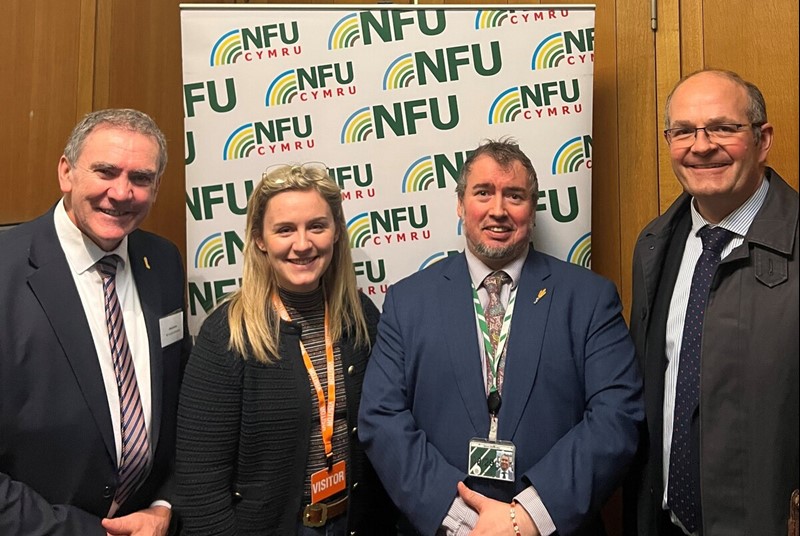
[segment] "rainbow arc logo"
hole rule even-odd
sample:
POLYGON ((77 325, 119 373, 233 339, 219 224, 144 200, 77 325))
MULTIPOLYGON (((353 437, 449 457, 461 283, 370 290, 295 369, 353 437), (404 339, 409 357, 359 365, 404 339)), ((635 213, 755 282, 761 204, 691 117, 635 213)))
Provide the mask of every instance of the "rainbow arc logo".
POLYGON ((436 252, 431 255, 420 264, 418 271, 421 271, 430 266, 448 257, 448 252, 444 251, 439 251, 441 252, 436 252))
POLYGON ((230 135, 225 144, 223 150, 223 160, 231 160, 249 157, 252 152, 256 147, 255 132, 253 123, 246 123, 238 128, 230 135))
POLYGON ((361 37, 361 31, 359 23, 359 18, 357 13, 352 13, 345 16, 336 23, 329 34, 328 45, 329 50, 349 48, 354 46, 361 37))
POLYGON ((363 212, 350 219, 346 224, 351 248, 360 248, 365 246, 371 237, 371 226, 368 212, 363 212))
POLYGON ((210 67, 235 63, 242 54, 243 47, 241 35, 239 29, 233 29, 219 38, 212 48, 210 56, 210 67))
POLYGON ((195 259, 195 268, 209 268, 219 266, 224 256, 224 249, 222 233, 218 232, 210 235, 201 242, 196 250, 195 259))
POLYGON ((361 142, 365 141, 374 128, 372 115, 370 111, 369 107, 364 107, 352 113, 345 122, 342 128, 341 135, 341 144, 345 144, 361 142))
POLYGON ((269 86, 266 93, 265 103, 267 107, 289 104, 299 94, 298 81, 297 75, 294 69, 289 69, 276 77, 269 86))
POLYGON ((557 67, 566 56, 566 50, 564 37, 561 32, 557 32, 542 40, 534 51, 531 63, 531 70, 537 70, 548 69, 557 67))
POLYGON ((571 173, 578 171, 581 165, 585 163, 592 155, 588 153, 591 146, 591 138, 588 136, 576 136, 563 144, 558 150, 553 158, 551 171, 553 175, 571 173))
POLYGON ((405 88, 409 87, 412 81, 416 79, 413 61, 411 52, 397 57, 389 66, 385 72, 383 79, 383 91, 394 89, 405 88))
POLYGON ((591 231, 578 239, 571 248, 567 256, 567 261, 587 268, 591 268, 591 231))
POLYGON ((513 122, 520 114, 522 110, 522 103, 519 87, 511 87, 500 94, 491 104, 488 115, 488 123, 492 124, 513 122))
POLYGON ((405 172, 402 184, 402 193, 417 192, 426 190, 435 183, 435 174, 432 160, 430 156, 425 156, 412 163, 405 172))
POLYGON ((475 29, 478 30, 499 27, 509 18, 509 11, 493 10, 478 10, 475 19, 475 29))

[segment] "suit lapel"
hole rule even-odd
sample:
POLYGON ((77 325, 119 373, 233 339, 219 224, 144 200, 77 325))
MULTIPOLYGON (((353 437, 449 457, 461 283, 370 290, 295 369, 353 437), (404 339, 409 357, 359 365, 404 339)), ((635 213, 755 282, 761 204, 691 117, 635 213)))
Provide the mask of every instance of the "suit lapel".
POLYGON ((458 390, 477 435, 485 437, 488 432, 489 419, 478 343, 476 323, 472 298, 469 273, 465 256, 462 252, 443 272, 443 284, 439 285, 436 303, 440 306, 443 330, 441 335, 446 342, 448 349, 449 368, 453 373, 458 390))
POLYGON ((160 327, 159 322, 162 315, 161 282, 163 275, 155 258, 147 256, 147 248, 141 245, 136 232, 130 235, 128 248, 129 260, 144 316, 148 337, 150 357, 151 383, 151 445, 155 450, 159 439, 163 398, 163 367, 161 347, 160 327))
POLYGON ((28 279, 28 284, 37 298, 69 362, 87 405, 100 432, 109 455, 116 465, 116 450, 112 423, 103 378, 91 333, 81 301, 62 248, 56 234, 51 210, 50 216, 42 220, 44 225, 32 240, 29 259, 31 265, 34 269, 28 279))
POLYGON ((502 392, 503 401, 498 417, 498 437, 502 439, 512 439, 522 416, 536 378, 550 307, 554 296, 558 291, 550 277, 550 272, 540 255, 531 248, 522 270, 515 303, 508 345, 502 392))

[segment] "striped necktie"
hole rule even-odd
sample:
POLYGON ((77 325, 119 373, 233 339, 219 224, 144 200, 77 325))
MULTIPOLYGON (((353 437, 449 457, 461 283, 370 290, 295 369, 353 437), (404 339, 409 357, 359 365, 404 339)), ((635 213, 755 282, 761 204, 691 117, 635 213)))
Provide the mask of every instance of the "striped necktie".
POLYGON ((117 296, 115 280, 118 256, 110 254, 97 262, 97 268, 102 277, 104 294, 105 314, 111 352, 119 395, 121 424, 122 453, 118 469, 118 485, 114 500, 119 505, 123 504, 138 487, 148 473, 150 462, 150 451, 142 406, 132 356, 125 331, 122 310, 117 296))

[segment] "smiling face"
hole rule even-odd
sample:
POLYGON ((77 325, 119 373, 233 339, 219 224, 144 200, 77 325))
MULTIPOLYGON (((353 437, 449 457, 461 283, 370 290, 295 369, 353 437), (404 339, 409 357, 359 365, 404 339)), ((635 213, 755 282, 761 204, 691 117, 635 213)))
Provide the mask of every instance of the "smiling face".
POLYGON ((86 138, 76 162, 70 162, 65 156, 61 157, 58 167, 60 189, 64 195, 64 205, 70 220, 87 236, 104 251, 110 251, 117 247, 123 238, 136 229, 147 215, 156 198, 158 187, 158 145, 153 138, 133 131, 109 126, 98 125, 86 138))
POLYGON ((289 190, 276 194, 268 200, 265 212, 261 236, 256 239, 257 246, 266 256, 276 276, 278 284, 283 289, 296 292, 308 292, 317 288, 323 275, 331 263, 335 245, 338 235, 330 206, 318 192, 313 190, 289 190))
MULTIPOLYGON (((694 143, 688 147, 670 146, 670 155, 674 172, 685 191, 694 196, 698 210, 705 219, 716 224, 745 202, 760 187, 763 170, 772 141, 773 130, 771 124, 767 123, 761 127, 761 141, 757 142, 752 128, 744 128, 733 137, 722 144, 712 142, 703 131, 698 131, 694 143)), ((708 125, 729 123, 738 124, 750 124, 747 112, 749 100, 746 90, 725 76, 708 71, 688 78, 673 93, 669 108, 670 128, 681 127, 703 127, 708 125)))
POLYGON ((527 173, 519 161, 513 161, 510 166, 500 166, 491 156, 483 155, 473 161, 466 180, 463 196, 458 202, 457 212, 463 223, 464 232, 469 250, 488 267, 496 270, 501 268, 521 255, 529 242, 534 214, 534 210, 527 173))

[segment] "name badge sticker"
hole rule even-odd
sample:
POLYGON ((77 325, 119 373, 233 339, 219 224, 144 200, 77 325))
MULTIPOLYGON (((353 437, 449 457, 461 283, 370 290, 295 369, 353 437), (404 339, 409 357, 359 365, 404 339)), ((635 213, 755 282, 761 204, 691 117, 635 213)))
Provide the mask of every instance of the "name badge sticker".
POLYGON ((159 320, 161 343, 161 347, 163 348, 178 341, 183 339, 184 335, 183 328, 183 310, 178 310, 178 311, 163 317, 159 320))

